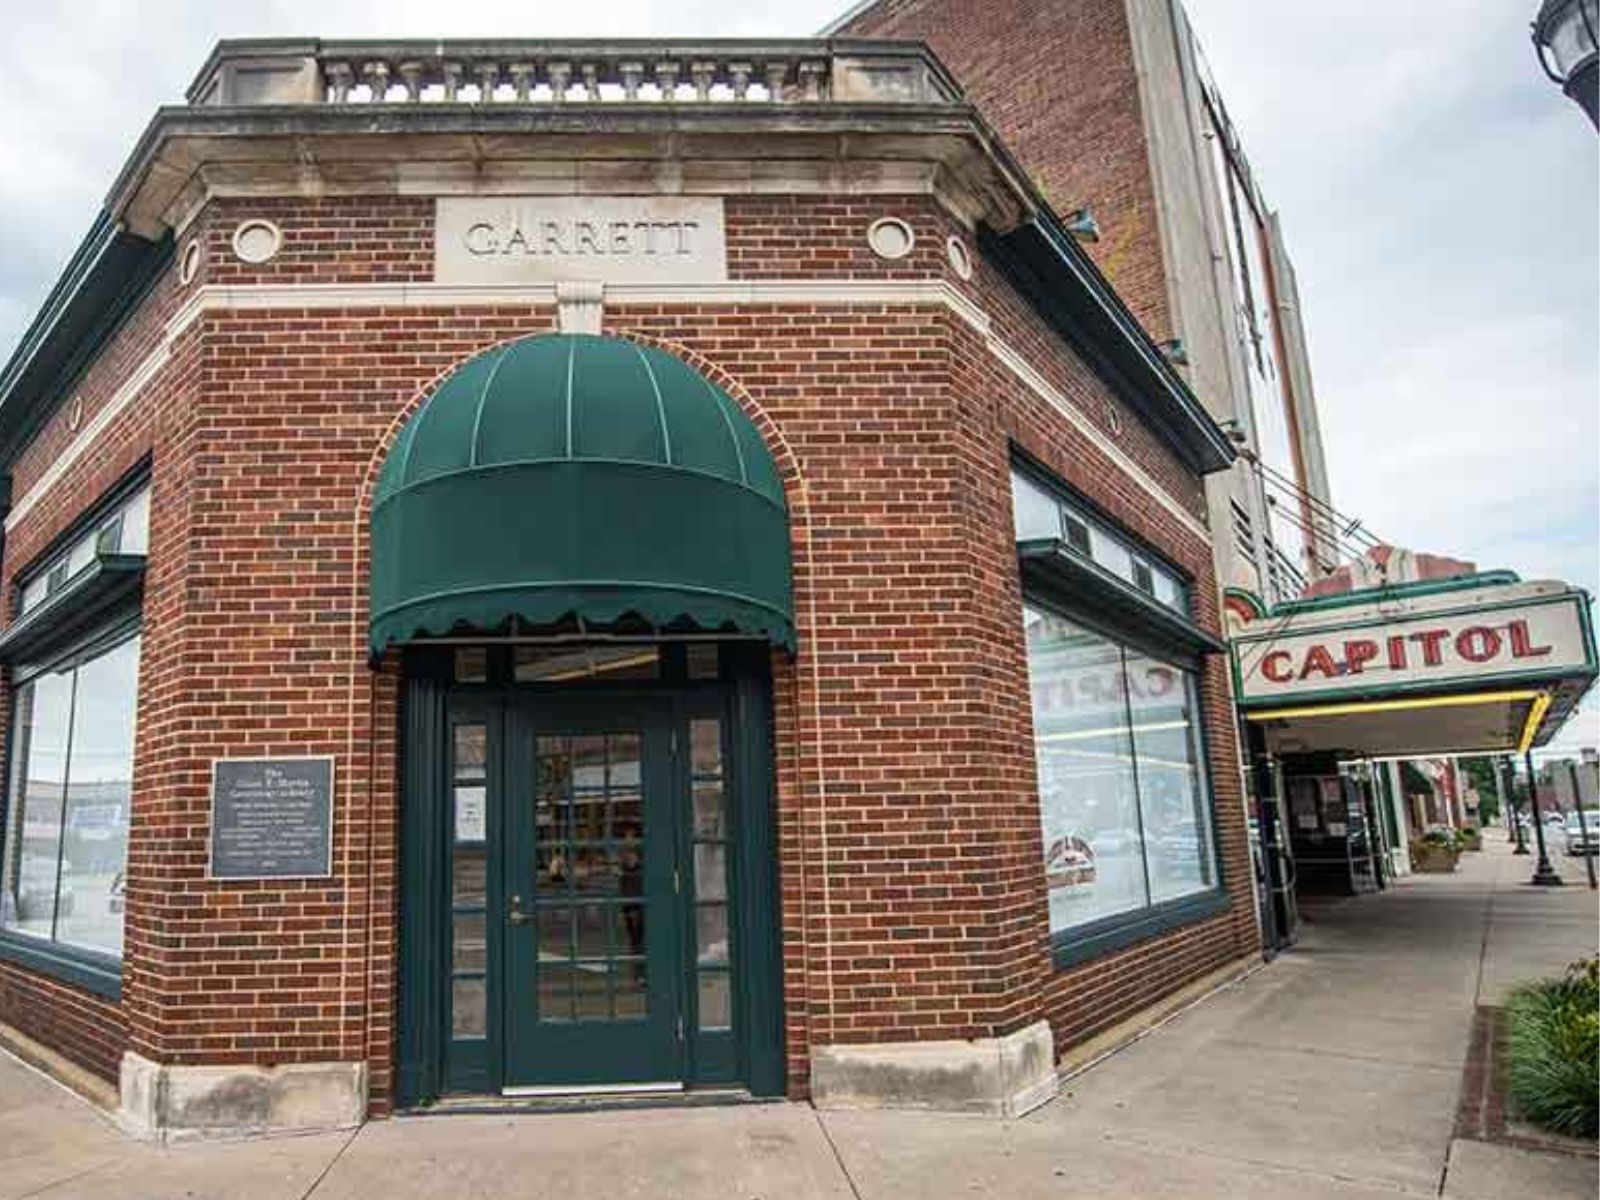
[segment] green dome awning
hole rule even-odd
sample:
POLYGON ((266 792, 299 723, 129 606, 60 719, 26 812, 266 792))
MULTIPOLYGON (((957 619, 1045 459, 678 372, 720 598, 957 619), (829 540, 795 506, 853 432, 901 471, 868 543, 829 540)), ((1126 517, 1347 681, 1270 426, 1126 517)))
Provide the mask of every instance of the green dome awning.
POLYGON ((400 431, 379 477, 371 517, 371 652, 424 635, 500 629, 513 619, 542 626, 574 618, 599 626, 636 618, 656 629, 753 635, 794 648, 788 521, 779 474, 758 432, 734 400, 686 364, 659 350, 619 339, 584 335, 542 335, 499 346, 462 363, 400 431))

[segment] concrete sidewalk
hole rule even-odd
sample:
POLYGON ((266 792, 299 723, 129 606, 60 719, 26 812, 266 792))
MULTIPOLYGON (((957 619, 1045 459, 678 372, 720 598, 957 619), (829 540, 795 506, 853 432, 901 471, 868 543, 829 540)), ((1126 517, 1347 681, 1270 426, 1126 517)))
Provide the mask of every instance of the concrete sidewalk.
MULTIPOLYGON (((796 1104, 573 1115, 415 1117, 376 1122, 355 1133, 161 1149, 127 1142, 94 1109, 0 1054, 0 1200, 92 1198, 110 1200, 411 1200, 583 1197, 757 1200, 1096 1197, 1338 1200, 1400 1196, 1593 1198, 1600 1177, 1595 1160, 1452 1138, 1452 1131, 1475 1005, 1497 1003, 1515 983, 1596 951, 1596 902, 1586 886, 1539 890, 1524 885, 1532 866, 1491 833, 1492 845, 1452 876, 1414 877, 1386 895, 1314 906, 1299 947, 1070 1081, 1058 1101, 1018 1122, 899 1113, 820 1114, 796 1104)), ((1562 864, 1575 885, 1582 870, 1562 864)))

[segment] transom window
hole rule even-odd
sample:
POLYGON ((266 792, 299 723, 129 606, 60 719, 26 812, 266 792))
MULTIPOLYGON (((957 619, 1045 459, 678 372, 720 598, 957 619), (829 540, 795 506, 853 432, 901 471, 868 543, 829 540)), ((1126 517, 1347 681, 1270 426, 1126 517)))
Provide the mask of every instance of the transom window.
POLYGON ((68 546, 29 572, 18 597, 18 615, 29 612, 86 570, 101 556, 147 554, 150 487, 146 483, 128 496, 103 518, 88 527, 68 546))
POLYGON ((1179 613, 1188 613, 1188 594, 1181 577, 1149 556, 1131 539, 1092 517, 1082 508, 1018 470, 1012 470, 1012 483, 1016 539, 1022 541, 1037 539, 1058 540, 1078 556, 1106 570, 1179 613))

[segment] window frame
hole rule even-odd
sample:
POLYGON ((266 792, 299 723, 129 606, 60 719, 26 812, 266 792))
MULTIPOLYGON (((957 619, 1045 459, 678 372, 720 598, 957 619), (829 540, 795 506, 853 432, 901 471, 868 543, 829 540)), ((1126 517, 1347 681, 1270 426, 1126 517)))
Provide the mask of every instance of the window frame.
MULTIPOLYGON (((116 521, 119 546, 112 556, 127 554, 119 545, 126 527, 125 512, 129 503, 141 490, 150 488, 152 480, 149 460, 145 460, 100 496, 61 532, 51 539, 25 564, 15 573, 10 590, 12 625, 47 604, 57 595, 62 585, 72 580, 79 572, 68 571, 68 563, 72 550, 85 538, 93 536, 93 557, 106 556, 99 544, 102 528, 116 521), (47 583, 44 594, 31 606, 23 608, 24 591, 38 580, 47 578, 58 571, 62 572, 62 580, 55 587, 47 583)), ((148 543, 149 502, 147 499, 146 538, 148 543)), ((137 552, 137 557, 146 557, 148 552, 137 552)))
MULTIPOLYGON (((1117 645, 1124 656, 1135 653, 1157 659, 1182 671, 1194 713, 1192 750, 1197 756, 1195 776, 1209 831, 1206 847, 1213 883, 1202 891, 1049 933, 1053 968, 1062 970, 1227 912, 1233 905, 1221 851, 1212 771, 1213 754, 1202 694, 1205 653, 1215 648, 1178 644, 1136 619, 1153 604, 1188 623, 1194 577, 1124 528, 1030 460, 1015 454, 1008 466, 1072 507, 1082 506, 1126 542, 1134 554, 1171 570, 1181 582, 1186 605, 1181 614, 1086 556, 1072 552, 1082 568, 1096 577, 1100 590, 1122 594, 1130 606, 1127 611, 1089 604, 1027 568, 1019 554, 1018 575, 1020 603, 1051 613, 1117 645)), ((1042 829, 1044 798, 1035 781, 1035 804, 1042 829)), ((1144 803, 1142 791, 1137 792, 1141 823, 1144 803)), ((1030 686, 1030 738, 1034 736, 1030 686)), ((1019 610, 1017 629, 1026 630, 1019 610)), ((1131 720, 1124 697, 1124 720, 1131 720)), ((1146 878, 1150 867, 1144 850, 1146 878)), ((1139 785, 1135 755, 1135 788, 1139 785)))
MULTIPOLYGON (((45 673, 70 665, 76 672, 84 663, 110 652, 143 633, 142 603, 136 598, 115 605, 83 635, 62 643, 48 654, 14 669, 6 687, 9 707, 4 765, 4 788, 0 792, 0 862, 11 851, 5 837, 10 823, 13 775, 20 768, 17 759, 19 705, 15 702, 17 690, 45 673)), ((124 957, 24 934, 0 926, 0 959, 73 985, 106 999, 120 1000, 124 957)), ((135 710, 137 714, 138 694, 136 689, 135 710)), ((132 814, 130 803, 129 824, 131 830, 132 814)), ((57 890, 60 886, 58 865, 57 890)))
POLYGON ((1148 540, 1128 529, 1082 492, 1061 480, 1019 447, 1012 445, 1008 473, 1019 475, 1056 501, 1059 531, 1056 537, 1074 556, 1141 598, 1151 601, 1186 621, 1192 621, 1194 576, 1148 540), (1095 556, 1092 547, 1097 525, 1100 533, 1116 542, 1134 564, 1141 564, 1154 575, 1158 572, 1169 576, 1178 588, 1181 603, 1174 605, 1161 600, 1157 590, 1145 591, 1095 556), (1073 541, 1066 526, 1068 516, 1086 528, 1092 549, 1085 550, 1073 541))

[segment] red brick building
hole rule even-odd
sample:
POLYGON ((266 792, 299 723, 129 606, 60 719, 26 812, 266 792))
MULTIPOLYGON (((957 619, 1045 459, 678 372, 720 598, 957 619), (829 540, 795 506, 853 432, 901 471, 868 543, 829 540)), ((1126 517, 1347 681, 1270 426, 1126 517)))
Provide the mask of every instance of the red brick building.
POLYGON ((727 1088, 835 1103, 910 1103, 1015 1113, 1052 1095, 1057 1058, 1258 951, 1203 476, 1228 465, 1229 443, 947 74, 923 47, 837 41, 769 44, 223 43, 180 106, 160 110, 115 183, 104 213, 0 378, 0 442, 10 486, 4 550, 7 790, 0 846, 0 1036, 40 1057, 118 1084, 128 1127, 156 1134, 336 1124, 459 1096, 727 1088))
POLYGON ((922 39, 946 64, 1049 201, 1084 238, 1085 248, 1213 417, 1229 431, 1241 450, 1233 469, 1211 475, 1207 484, 1218 574, 1226 589, 1241 589, 1272 603, 1294 599, 1353 551, 1342 545, 1324 457, 1318 407, 1296 274, 1281 221, 1256 174, 1181 0, 999 0, 979 6, 963 0, 861 0, 826 32, 845 36, 922 39))

